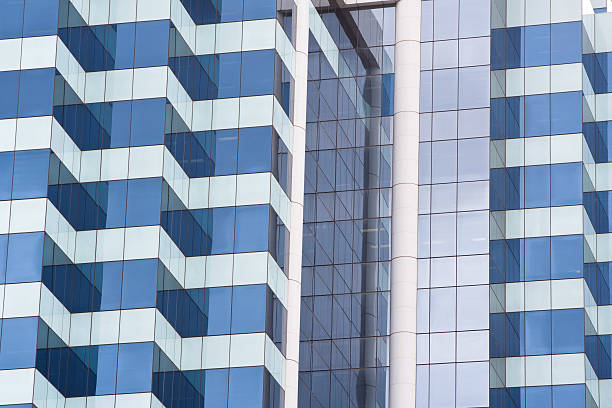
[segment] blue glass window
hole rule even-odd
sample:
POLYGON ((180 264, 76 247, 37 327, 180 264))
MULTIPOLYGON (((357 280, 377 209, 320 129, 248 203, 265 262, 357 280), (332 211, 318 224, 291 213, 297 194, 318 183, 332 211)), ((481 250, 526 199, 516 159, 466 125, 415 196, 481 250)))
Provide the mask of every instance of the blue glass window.
POLYGON ((537 25, 535 26, 529 26, 525 27, 525 66, 529 67, 532 66, 537 66, 550 65, 550 25, 537 25))
MULTIPOLYGON (((330 372, 322 371, 316 371, 312 373, 312 389, 313 394, 317 399, 325 401, 326 398, 329 398, 331 381, 330 380, 330 372)), ((357 389, 358 387, 356 378, 354 379, 353 386, 357 389)), ((434 401, 432 405, 437 406, 437 402, 434 401)), ((444 403, 438 404, 442 406, 447 405, 444 403)), ((356 371, 355 375, 361 371, 355 370, 356 371)), ((446 398, 446 402, 450 402, 450 400, 446 398)))
POLYGON ((245 0, 244 5, 244 20, 267 19, 276 17, 276 0, 245 0))
POLYGON ((218 16, 216 2, 214 1, 188 1, 183 3, 190 16, 193 18, 195 23, 199 25, 202 24, 207 24, 214 23, 218 22, 218 16))
POLYGON ((177 77, 194 100, 210 99, 218 97, 219 74, 223 74, 219 72, 219 55, 211 54, 203 55, 192 57, 175 57, 171 54, 169 62, 171 69, 176 73, 177 77))
POLYGON ((572 205, 582 204, 582 191, 583 193, 582 182, 583 172, 581 163, 569 163, 567 164, 557 164, 551 166, 551 205, 555 206, 572 205))
POLYGON ((550 256, 550 238, 546 237, 542 237, 538 238, 533 238, 525 239, 525 281, 540 280, 545 280, 550 279, 550 267, 551 263, 550 256))
POLYGON ((582 276, 583 260, 583 239, 581 235, 575 235, 573 236, 560 236, 551 238, 551 252, 552 256, 551 269, 551 275, 553 279, 577 278, 582 276))
POLYGON ((119 393, 151 392, 151 386, 153 362, 153 343, 148 343, 119 344, 118 357, 117 382, 116 392, 119 393))
POLYGON ((0 321, 2 328, 2 335, 0 338, 0 369, 14 369, 34 367, 35 362, 38 322, 38 318, 27 318, 5 319, 0 321))
POLYGON ((509 335, 508 343, 507 346, 509 351, 507 355, 515 356, 524 354, 524 344, 523 339, 521 334, 524 333, 524 314, 518 313, 507 313, 506 327, 506 331, 509 335))
POLYGON ((35 233, 10 234, 8 244, 8 254, 6 280, 7 283, 16 283, 40 281, 42 268, 43 242, 43 233, 37 232, 35 233))
POLYGON ((550 95, 551 129, 552 134, 578 133, 582 131, 582 98, 580 92, 569 92, 567 93, 556 93, 550 95))
POLYGON ((514 27, 506 29, 507 37, 506 60, 507 68, 517 68, 525 65, 524 34, 525 36, 524 27, 514 27))
POLYGON ((267 295, 266 285, 248 285, 244 286, 235 286, 233 290, 231 333, 243 333, 264 332, 266 329, 266 293, 267 295))
POLYGON ((382 83, 381 116, 389 116, 393 115, 394 109, 394 75, 392 74, 382 75, 382 83))
POLYGON ((102 395, 113 394, 115 393, 117 370, 117 361, 118 345, 114 344, 109 345, 104 345, 98 346, 97 353, 97 361, 95 361, 97 368, 95 390, 95 395, 102 395))
POLYGON ((205 291, 205 308, 204 312, 207 317, 207 328, 206 335, 229 334, 230 332, 231 309, 232 287, 219 287, 217 288, 207 288, 205 291))
POLYGON ((100 310, 114 310, 120 308, 122 279, 122 264, 121 260, 116 262, 107 262, 98 264, 96 270, 96 285, 100 293, 100 310))
MULTIPOLYGON (((109 41, 111 44, 110 49, 114 51, 114 69, 124 69, 134 67, 135 30, 135 23, 129 23, 127 24, 119 24, 112 27, 116 27, 116 41, 109 41)), ((113 34, 114 30, 110 33, 113 34)))
POLYGON ((607 121, 605 122, 598 122, 594 126, 590 124, 584 124, 583 132, 591 151, 595 151, 595 162, 612 162, 612 150, 608 146, 610 143, 610 136, 612 136, 612 122, 607 121))
POLYGON ((241 53, 237 53, 228 53, 218 54, 214 56, 217 60, 218 69, 213 73, 217 80, 217 98, 237 97, 240 93, 240 89, 241 57, 241 53))
POLYGON ((204 396, 205 400, 204 406, 217 407, 223 407, 227 406, 227 393, 229 370, 227 369, 216 369, 212 370, 204 370, 202 374, 202 385, 205 390, 204 396))
POLYGON ((156 145, 164 143, 165 113, 165 99, 148 99, 133 101, 132 107, 131 130, 131 146, 156 145))
POLYGON ((275 60, 275 50, 261 50, 242 53, 241 95, 245 96, 271 94, 274 92, 275 60))
POLYGON ((545 94, 539 95, 526 96, 524 101, 525 113, 525 137, 549 135, 551 130, 551 103, 549 94, 545 94))
POLYGON ((243 9, 243 0, 217 0, 217 9, 220 16, 219 22, 227 22, 238 21, 242 19, 243 9))
POLYGON ((121 298, 121 307, 125 309, 132 308, 139 308, 154 307, 156 303, 157 275, 158 270, 157 260, 153 259, 141 260, 125 261, 123 268, 123 278, 121 298))
POLYGON ((140 22, 136 24, 136 31, 134 67, 143 67, 167 65, 168 61, 169 22, 169 20, 159 20, 161 21, 140 22))
POLYGON ((2 89, 3 95, 0 99, 0 119, 13 118, 17 116, 19 81, 19 71, 8 71, 6 72, 0 72, 0 89, 2 89))
MULTIPOLYGON (((506 138, 512 138, 525 137, 526 129, 526 121, 525 117, 526 113, 525 97, 513 97, 511 98, 506 98, 505 113, 505 117, 501 120, 505 122, 504 127, 504 131, 506 135, 506 138)), ((549 110, 547 107, 544 113, 549 117, 549 110)), ((538 114, 537 109, 532 111, 533 114, 538 114)))
POLYGON ((239 174, 247 173, 266 172, 271 171, 272 143, 273 132, 271 127, 256 127, 240 129, 240 134, 238 148, 238 168, 237 170, 239 174))
POLYGON ((503 28, 499 29, 491 29, 491 50, 490 54, 491 62, 491 69, 494 70, 504 69, 507 68, 507 63, 509 52, 509 48, 511 48, 507 46, 507 29, 503 28))
POLYGON ((160 223, 161 201, 161 178, 149 178, 147 179, 134 179, 128 181, 127 198, 127 212, 126 227, 149 225, 155 225, 160 223))
POLYGON ((584 385, 565 385, 561 386, 553 386, 553 404, 555 408, 578 408, 586 406, 586 397, 584 385))
POLYGON ((596 71, 595 66, 598 59, 596 54, 588 54, 582 56, 582 61, 584 69, 586 75, 585 79, 589 81, 593 87, 596 93, 598 93, 599 85, 596 80, 595 71, 596 71))
POLYGON ((58 11, 59 9, 58 0, 25 0, 24 17, 23 22, 23 37, 50 35, 57 33, 58 19, 58 11))
POLYGON ((552 408, 552 398, 551 387, 547 386, 543 386, 539 387, 525 387, 525 396, 526 408, 552 408))
MULTIPOLYGON (((0 39, 13 38, 21 37, 23 24, 23 12, 24 0, 4 0, 2 4, 2 13, 0 13, 0 39)), ((0 87, 0 88, 4 89, 6 88, 0 87)))
POLYGON ((125 147, 129 146, 130 134, 130 126, 131 102, 129 101, 110 102, 111 110, 112 108, 110 118, 105 118, 106 122, 111 122, 107 126, 110 130, 110 136, 111 138, 109 147, 113 148, 120 147, 125 147))
MULTIPOLYGON (((87 49, 87 61, 84 67, 86 71, 91 71, 108 70, 113 69, 114 62, 111 55, 108 51, 109 36, 113 26, 107 25, 103 25, 101 26, 88 26, 76 28, 80 30, 87 32, 87 49)), ((60 27, 60 37, 63 30, 60 27)))
POLYGON ((254 206, 246 206, 236 207, 236 221, 235 252, 249 252, 264 251, 268 249, 269 225, 270 211, 268 205, 256 205, 254 206))
POLYGON ((535 312, 525 312, 525 355, 532 355, 551 354, 551 315, 550 311, 539 311, 535 312))
POLYGON ((531 166, 525 167, 524 173, 525 175, 525 208, 531 208, 550 206, 550 166, 546 165, 541 166, 531 166))
POLYGON ((225 207, 221 208, 214 208, 208 213, 210 218, 208 223, 209 227, 209 234, 211 241, 211 254, 221 254, 233 252, 234 242, 235 207, 225 207))
POLYGON ((12 183, 13 177, 13 166, 14 152, 2 152, 0 155, 0 173, 3 177, 0 177, 0 200, 10 200, 11 198, 12 183))
POLYGON ((212 175, 217 176, 221 175, 236 174, 237 158, 238 133, 235 128, 230 130, 222 130, 213 132, 211 136, 211 145, 209 149, 207 149, 212 162, 212 175))
POLYGON ((433 111, 444 110, 450 110, 457 109, 458 99, 458 69, 442 69, 433 71, 433 111))
POLYGON ((500 171, 491 171, 491 193, 492 207, 496 209, 516 209, 524 207, 524 167, 513 167, 504 169, 500 171))
POLYGON ((588 74, 591 84, 595 83, 595 93, 606 93, 610 92, 612 83, 610 80, 612 77, 612 53, 602 53, 592 54, 591 58, 587 55, 583 56, 583 63, 588 74))
POLYGON ((253 367, 231 368, 229 376, 229 399, 228 408, 261 408, 263 400, 263 380, 264 370, 260 365, 259 367, 253 367))
POLYGON ((0 284, 4 284, 6 279, 7 256, 8 246, 8 239, 9 235, 3 233, 0 237, 0 284))
POLYGON ((552 354, 575 353, 579 353, 584 352, 584 309, 569 309, 565 310, 552 310, 552 354))
POLYGON ((505 323, 504 325, 505 315, 500 313, 490 314, 490 340, 491 348, 490 357, 499 357, 506 356, 505 347, 505 330, 504 332, 505 323))
POLYGON ((505 98, 492 98, 490 102, 490 123, 491 135, 492 139, 499 140, 506 138, 511 138, 510 134, 506 135, 506 122, 505 113, 508 108, 507 105, 509 99, 505 98))
POLYGON ((574 22, 555 24, 551 25, 551 64, 577 63, 582 61, 582 23, 578 21, 574 22))
POLYGON ((54 76, 54 69, 49 68, 37 69, 21 71, 21 77, 19 91, 19 117, 50 115, 52 111, 54 76))
POLYGON ((15 152, 13 176, 13 188, 12 199, 35 198, 47 196, 48 171, 49 165, 49 150, 31 150, 15 152))
POLYGON ((127 180, 108 181, 108 186, 106 192, 106 199, 101 202, 107 206, 104 209, 106 213, 106 228, 116 228, 125 226, 126 220, 126 211, 127 189, 127 180))

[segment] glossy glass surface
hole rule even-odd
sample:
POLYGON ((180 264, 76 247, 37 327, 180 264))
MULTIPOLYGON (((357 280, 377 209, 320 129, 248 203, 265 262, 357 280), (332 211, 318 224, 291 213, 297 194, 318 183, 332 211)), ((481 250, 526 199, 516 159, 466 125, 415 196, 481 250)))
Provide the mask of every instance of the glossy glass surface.
POLYGON ((488 321, 489 183, 490 17, 492 2, 484 0, 434 0, 421 2, 421 60, 418 247, 417 316, 417 407, 484 407, 489 405, 488 321))
POLYGON ((383 406, 387 405, 388 367, 389 288, 391 177, 392 151, 393 74, 394 7, 349 12, 339 10, 319 14, 340 55, 340 68, 334 68, 312 34, 309 40, 309 50, 303 251, 299 407, 318 407, 383 406))

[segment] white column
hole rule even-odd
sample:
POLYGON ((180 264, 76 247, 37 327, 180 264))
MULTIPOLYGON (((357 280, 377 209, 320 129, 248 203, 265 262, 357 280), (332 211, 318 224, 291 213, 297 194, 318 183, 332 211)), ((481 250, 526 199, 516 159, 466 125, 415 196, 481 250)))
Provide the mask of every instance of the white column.
POLYGON ((300 323, 302 248, 305 154, 305 142, 307 91, 308 50, 309 28, 309 0, 296 0, 295 33, 295 49, 294 92, 292 96, 293 106, 293 138, 291 176, 291 218, 290 222, 291 228, 288 262, 288 285, 287 338, 285 388, 285 408, 298 408, 298 386, 300 323))
POLYGON ((416 401, 416 325, 417 249, 418 174, 419 124, 420 39, 420 20, 421 0, 399 0, 396 6, 395 72, 394 109, 394 124, 392 208, 392 238, 390 330, 390 363, 389 394, 390 408, 404 408, 415 407, 416 401))

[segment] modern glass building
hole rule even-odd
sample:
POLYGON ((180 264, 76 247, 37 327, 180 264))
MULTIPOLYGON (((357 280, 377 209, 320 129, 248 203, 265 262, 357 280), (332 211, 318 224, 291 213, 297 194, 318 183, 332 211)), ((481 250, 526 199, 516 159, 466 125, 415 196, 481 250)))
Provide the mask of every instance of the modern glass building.
POLYGON ((612 152, 612 13, 612 3, 595 0, 0 0, 0 407, 75 408, 472 408, 612 408, 612 152))

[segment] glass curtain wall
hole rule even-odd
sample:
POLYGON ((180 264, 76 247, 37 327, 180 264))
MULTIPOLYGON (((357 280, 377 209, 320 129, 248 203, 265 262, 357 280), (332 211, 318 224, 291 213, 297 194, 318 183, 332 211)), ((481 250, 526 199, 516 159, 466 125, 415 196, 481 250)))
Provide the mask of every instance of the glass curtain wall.
POLYGON ((419 193, 417 332, 417 407, 487 407, 489 403, 488 392, 489 375, 488 350, 489 334, 488 257, 489 221, 489 150, 490 0, 422 0, 421 46, 419 193))
POLYGON ((273 0, 197 1, 149 2, 99 0, 88 6, 68 0, 10 0, 0 2, 0 89, 3 95, 0 104, 0 210, 3 221, 0 230, 0 326, 0 405, 81 407, 118 402, 116 406, 229 407, 279 408, 283 405, 286 328, 287 282, 284 257, 287 250, 291 161, 292 23, 293 3, 273 0))
MULTIPOLYGON (((592 159, 599 153, 593 106, 589 104, 597 78, 595 61, 592 19, 583 23, 581 2, 518 2, 495 1, 492 11, 491 50, 492 83, 491 100, 491 220, 490 263, 491 307, 490 311, 491 407, 574 407, 597 406, 598 352, 602 352, 607 336, 597 337, 597 285, 606 279, 606 263, 596 264, 595 234, 606 230, 598 230, 596 220, 605 192, 595 192, 595 166, 592 159)), ((610 367, 609 359, 603 357, 601 367, 610 367)))
POLYGON ((391 188, 393 89, 393 52, 395 17, 393 7, 355 10, 340 9, 332 2, 316 4, 316 12, 332 44, 321 41, 320 31, 310 36, 309 49, 303 251, 299 406, 303 408, 318 407, 385 407, 387 403, 388 354, 391 188))

